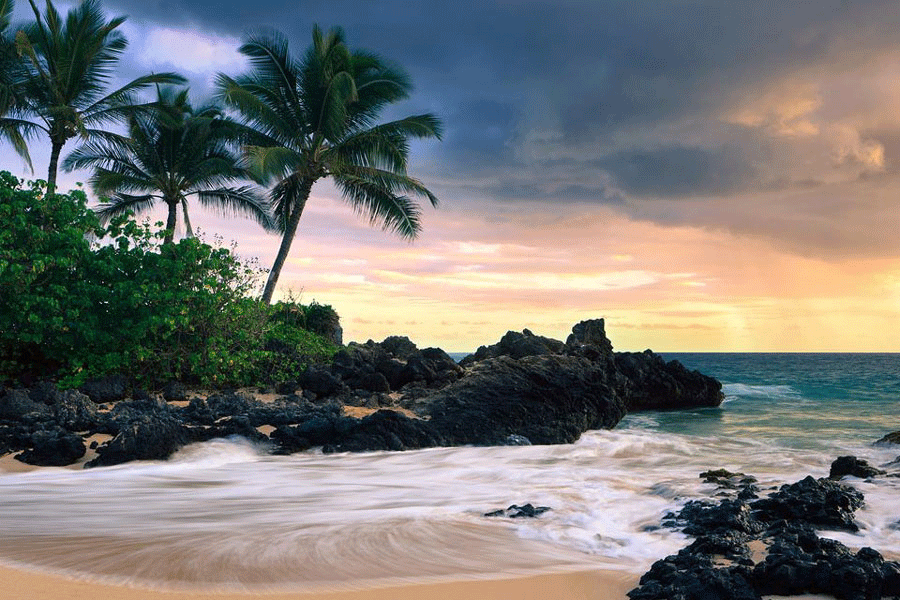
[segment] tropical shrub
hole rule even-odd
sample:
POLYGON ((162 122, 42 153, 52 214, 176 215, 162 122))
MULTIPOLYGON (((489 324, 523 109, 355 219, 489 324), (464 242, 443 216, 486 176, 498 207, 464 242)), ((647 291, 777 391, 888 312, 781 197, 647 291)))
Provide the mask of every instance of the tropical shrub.
POLYGON ((162 234, 123 215, 103 227, 87 207, 85 193, 44 194, 40 183, 24 189, 16 178, 4 172, 0 176, 0 219, 9 225, 0 231, 0 381, 55 377, 65 386, 76 386, 90 377, 117 372, 128 374, 138 385, 157 386, 172 378, 196 385, 229 386, 271 383, 291 379, 310 361, 327 359, 335 350, 334 345, 303 329, 305 322, 289 322, 273 316, 274 310, 254 298, 262 275, 252 262, 239 260, 228 248, 213 246, 191 237, 176 244, 159 244, 162 234))

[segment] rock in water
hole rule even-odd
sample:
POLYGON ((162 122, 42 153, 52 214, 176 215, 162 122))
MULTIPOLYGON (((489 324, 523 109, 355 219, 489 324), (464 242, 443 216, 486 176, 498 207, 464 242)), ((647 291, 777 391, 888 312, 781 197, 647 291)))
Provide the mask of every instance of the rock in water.
POLYGON ((125 425, 114 438, 97 449, 98 457, 87 463, 86 467, 114 465, 135 460, 161 460, 166 459, 182 446, 196 440, 190 430, 179 420, 173 417, 157 413, 139 417, 125 425))
POLYGON ((530 502, 520 506, 514 504, 505 509, 500 509, 484 513, 485 518, 486 517, 530 518, 535 518, 552 509, 546 506, 534 506, 530 502))
POLYGON ((664 410, 719 406, 724 398, 719 381, 696 371, 687 370, 680 362, 674 360, 667 363, 659 356, 648 350, 642 353, 615 353, 615 367, 624 378, 625 382, 622 394, 626 399, 628 411, 651 410, 664 410))
POLYGON ((840 456, 832 464, 830 470, 829 479, 838 480, 848 475, 865 479, 866 478, 874 477, 884 475, 885 471, 872 467, 865 460, 859 459, 854 456, 840 456))
POLYGON ((900 445, 900 431, 896 431, 888 434, 883 437, 874 443, 879 445, 888 444, 895 444, 900 445))
POLYGON ((684 527, 683 531, 698 538, 677 554, 656 562, 640 581, 640 586, 627 594, 631 600, 759 600, 765 595, 787 596, 805 594, 826 594, 842 600, 874 600, 896 596, 900 591, 900 564, 886 561, 873 549, 865 548, 855 553, 836 541, 819 537, 814 528, 823 526, 854 530, 853 512, 862 505, 862 495, 856 490, 829 480, 808 478, 783 487, 768 498, 750 503, 740 500, 726 499, 717 504, 699 501, 689 502, 670 523, 684 527), (751 552, 750 541, 767 546, 764 557, 751 552))
POLYGON ((780 519, 801 522, 828 529, 839 529, 854 532, 859 530, 852 514, 863 505, 863 495, 858 490, 827 479, 815 479, 809 476, 799 482, 784 486, 768 497, 752 503, 751 507, 759 513, 759 517, 765 520, 780 519))
POLYGON ((603 365, 583 358, 557 355, 526 356, 518 360, 506 357, 481 361, 464 377, 427 398, 429 405, 425 412, 430 416, 430 423, 450 444, 503 445, 510 435, 524 436, 534 444, 574 443, 585 430, 614 427, 625 414, 625 406, 609 380, 610 373, 603 365))

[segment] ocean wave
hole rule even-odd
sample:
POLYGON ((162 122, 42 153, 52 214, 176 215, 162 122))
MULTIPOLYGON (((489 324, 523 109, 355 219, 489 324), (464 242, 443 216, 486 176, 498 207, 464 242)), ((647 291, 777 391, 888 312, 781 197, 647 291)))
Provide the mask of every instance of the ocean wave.
POLYGON ((723 385, 722 390, 727 401, 742 398, 792 399, 800 399, 802 396, 799 391, 788 385, 755 385, 739 383, 728 383, 723 385))
MULTIPOLYGON (((326 455, 314 452, 272 457, 243 439, 217 440, 186 448, 170 461, 137 463, 78 472, 61 469, 0 476, 0 560, 139 581, 249 585, 363 577, 376 578, 471 573, 484 568, 527 569, 585 562, 640 574, 658 558, 676 552, 687 540, 681 533, 658 527, 664 515, 694 498, 707 497, 716 490, 697 476, 712 467, 756 475, 763 489, 802 478, 827 474, 830 457, 814 450, 786 450, 771 441, 736 435, 714 435, 709 427, 688 432, 665 431, 641 419, 628 428, 586 432, 576 444, 548 446, 435 448, 417 451, 326 455), (527 502, 552 508, 537 519, 486 518, 483 513, 527 502)), ((861 541, 889 549, 897 548, 895 489, 866 489, 872 507, 860 517, 867 527, 861 541)), ((891 458, 887 449, 843 446, 832 450, 864 456, 877 465, 891 458)), ((681 415, 686 424, 704 425, 695 415, 681 415)), ((654 419, 663 421, 674 414, 660 413, 654 419)))

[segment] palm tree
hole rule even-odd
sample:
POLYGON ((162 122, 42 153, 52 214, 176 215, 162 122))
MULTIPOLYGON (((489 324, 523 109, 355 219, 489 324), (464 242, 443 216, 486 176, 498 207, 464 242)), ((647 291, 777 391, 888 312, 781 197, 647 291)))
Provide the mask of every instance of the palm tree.
POLYGON ((252 71, 235 79, 219 74, 218 83, 223 99, 242 115, 243 123, 257 132, 247 145, 247 154, 256 177, 275 182, 271 194, 276 221, 283 238, 263 294, 263 302, 269 303, 297 229, 298 223, 315 181, 330 176, 346 201, 373 224, 412 240, 420 233, 420 208, 410 196, 424 196, 435 206, 438 200, 422 183, 407 174, 409 138, 440 138, 441 123, 433 114, 423 114, 381 124, 374 124, 384 106, 407 97, 412 87, 406 74, 369 52, 348 50, 341 29, 333 29, 326 35, 316 26, 312 32, 313 43, 299 61, 290 56, 286 39, 278 34, 251 37, 239 50, 250 59, 252 71))
MULTIPOLYGON (((7 115, 16 105, 19 100, 17 97, 20 91, 17 84, 22 76, 22 66, 16 51, 15 39, 9 35, 8 31, 14 6, 13 0, 0 0, 0 117, 7 115)), ((0 122, 0 137, 5 138, 22 157, 30 169, 31 162, 25 139, 16 127, 9 127, 4 123, 0 122)))
POLYGON ((16 48, 23 58, 24 80, 21 84, 22 100, 10 112, 11 117, 0 119, 2 131, 17 131, 25 140, 44 133, 51 141, 51 153, 48 171, 48 193, 55 193, 58 161, 62 148, 69 139, 80 135, 83 139, 114 138, 115 134, 95 128, 102 124, 121 120, 129 114, 146 107, 136 103, 135 92, 154 84, 184 83, 184 78, 176 74, 166 73, 139 77, 110 93, 106 92, 112 72, 127 44, 125 37, 116 30, 126 19, 120 16, 106 22, 97 0, 83 0, 68 12, 64 21, 51 1, 46 0, 45 14, 41 14, 33 0, 29 0, 37 20, 16 34, 16 48))
POLYGON ((67 157, 63 165, 66 170, 94 168, 90 182, 95 194, 109 198, 97 211, 103 221, 128 212, 141 213, 160 201, 168 207, 164 244, 172 243, 177 220, 178 207, 182 209, 189 237, 191 232, 187 209, 188 196, 196 196, 200 203, 227 213, 248 215, 265 226, 270 225, 267 202, 250 186, 234 187, 231 183, 246 176, 246 171, 240 166, 241 158, 235 148, 238 125, 223 118, 222 110, 213 104, 194 109, 189 102, 187 89, 177 92, 170 88, 158 89, 153 112, 143 112, 131 115, 128 120, 128 138, 114 137, 102 138, 83 144, 67 157))

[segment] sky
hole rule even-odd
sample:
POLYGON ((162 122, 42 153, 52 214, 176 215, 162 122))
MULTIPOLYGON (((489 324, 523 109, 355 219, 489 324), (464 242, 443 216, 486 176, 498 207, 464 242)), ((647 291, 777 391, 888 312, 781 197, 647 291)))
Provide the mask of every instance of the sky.
MULTIPOLYGON (((363 1, 105 0, 107 16, 129 15, 122 29, 131 43, 121 62, 121 78, 174 69, 189 78, 194 99, 211 95, 215 73, 240 74, 247 66, 237 49, 246 34, 275 28, 287 35, 295 56, 308 47, 312 25, 344 27, 349 46, 374 51, 408 71, 415 87, 409 99, 386 110, 386 120, 431 111, 444 120, 444 139, 413 144, 410 171, 440 197, 439 208, 423 207, 423 234, 412 244, 370 226, 347 208, 326 181, 314 187, 279 285, 281 295, 333 305, 341 316, 346 342, 406 335, 419 345, 469 352, 515 329, 563 339, 576 321, 602 317, 616 350, 699 351, 900 351, 900 4, 893 0, 759 2, 755 0, 605 1, 457 0, 453 2, 363 1)), ((191 219, 211 239, 217 233, 265 268, 273 262, 279 240, 248 220, 226 220, 195 207, 191 219)), ((2 165, 20 176, 28 176, 20 160, 2 146, 2 165)), ((33 146, 36 173, 44 177, 49 151, 33 146)), ((62 189, 88 179, 88 173, 61 174, 62 189)), ((16 14, 26 19, 28 3, 18 0, 16 14)))

